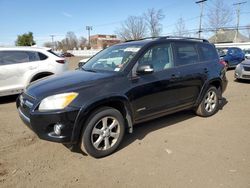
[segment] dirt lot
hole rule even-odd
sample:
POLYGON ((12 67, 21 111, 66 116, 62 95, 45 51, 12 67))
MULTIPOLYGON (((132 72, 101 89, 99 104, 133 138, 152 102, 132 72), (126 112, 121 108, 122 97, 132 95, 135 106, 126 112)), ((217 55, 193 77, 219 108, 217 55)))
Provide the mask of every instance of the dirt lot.
MULTIPOLYGON (((224 95, 225 99, 223 109, 210 118, 203 118, 195 116, 191 111, 185 111, 136 126, 133 134, 126 136, 120 149, 112 155, 102 159, 96 159, 77 153, 70 152, 67 148, 62 145, 41 140, 22 123, 18 116, 15 106, 15 100, 16 96, 0 98, 0 187, 119 187, 186 187, 211 188, 220 187, 245 188, 250 187, 250 82, 236 83, 233 78, 233 70, 227 72, 229 83, 228 88, 224 95)), ((70 58, 72 70, 76 66, 79 58, 70 58)))

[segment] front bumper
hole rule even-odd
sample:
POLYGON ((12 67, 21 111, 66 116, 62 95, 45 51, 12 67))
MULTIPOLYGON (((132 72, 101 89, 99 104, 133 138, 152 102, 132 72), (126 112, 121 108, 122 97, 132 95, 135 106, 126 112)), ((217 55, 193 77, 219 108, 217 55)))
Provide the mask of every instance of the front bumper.
POLYGON ((65 143, 72 143, 72 135, 76 118, 80 109, 75 108, 71 107, 67 107, 66 109, 58 111, 45 112, 41 112, 37 111, 38 105, 35 100, 31 101, 29 98, 25 98, 25 95, 22 95, 22 99, 20 101, 20 96, 18 97, 17 102, 17 107, 19 114, 19 115, 22 120, 31 130, 37 134, 39 138, 45 140, 54 142, 65 143), (61 124, 62 126, 61 133, 62 134, 58 135, 54 132, 54 125, 57 124, 61 124))
MULTIPOLYGON (((235 70, 234 78, 235 77, 237 79, 243 79, 250 80, 250 71, 246 71, 241 65, 239 68, 238 66, 235 70)), ((250 70, 250 66, 249 69, 246 70, 250 70)))

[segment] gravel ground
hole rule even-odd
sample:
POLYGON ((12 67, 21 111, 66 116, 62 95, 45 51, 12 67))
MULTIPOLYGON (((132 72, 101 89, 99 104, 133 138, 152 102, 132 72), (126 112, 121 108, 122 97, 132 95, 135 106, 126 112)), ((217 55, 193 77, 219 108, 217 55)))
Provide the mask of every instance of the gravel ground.
MULTIPOLYGON (((237 188, 246 188, 250 186, 250 82, 235 82, 233 76, 234 71, 230 70, 226 73, 230 82, 224 95, 225 99, 223 108, 215 115, 209 118, 203 118, 195 116, 192 111, 186 111, 167 116, 144 124, 137 125, 132 135, 127 134, 118 152, 105 158, 97 159, 77 153, 71 152, 61 144, 53 143, 41 140, 20 121, 15 105, 16 96, 0 97, 0 187, 116 187, 183 187, 212 188, 216 187, 237 188)), ((68 58, 71 69, 75 69, 80 58, 68 58)))

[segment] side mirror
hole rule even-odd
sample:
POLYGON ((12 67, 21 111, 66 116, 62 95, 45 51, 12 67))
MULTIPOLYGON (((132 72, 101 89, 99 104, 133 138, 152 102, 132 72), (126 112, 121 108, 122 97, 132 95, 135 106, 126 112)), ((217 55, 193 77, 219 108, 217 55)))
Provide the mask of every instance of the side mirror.
POLYGON ((139 65, 139 67, 138 67, 136 72, 138 73, 136 74, 149 74, 154 72, 153 66, 151 65, 139 65))
POLYGON ((78 64, 78 68, 80 68, 87 62, 79 62, 78 64))

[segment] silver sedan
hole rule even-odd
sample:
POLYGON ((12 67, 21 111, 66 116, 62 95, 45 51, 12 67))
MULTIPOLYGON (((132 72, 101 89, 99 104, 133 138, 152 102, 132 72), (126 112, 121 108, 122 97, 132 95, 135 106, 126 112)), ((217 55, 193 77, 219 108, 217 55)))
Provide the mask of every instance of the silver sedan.
POLYGON ((235 71, 235 78, 238 79, 245 79, 250 80, 250 60, 244 60, 244 61, 237 65, 235 71))

